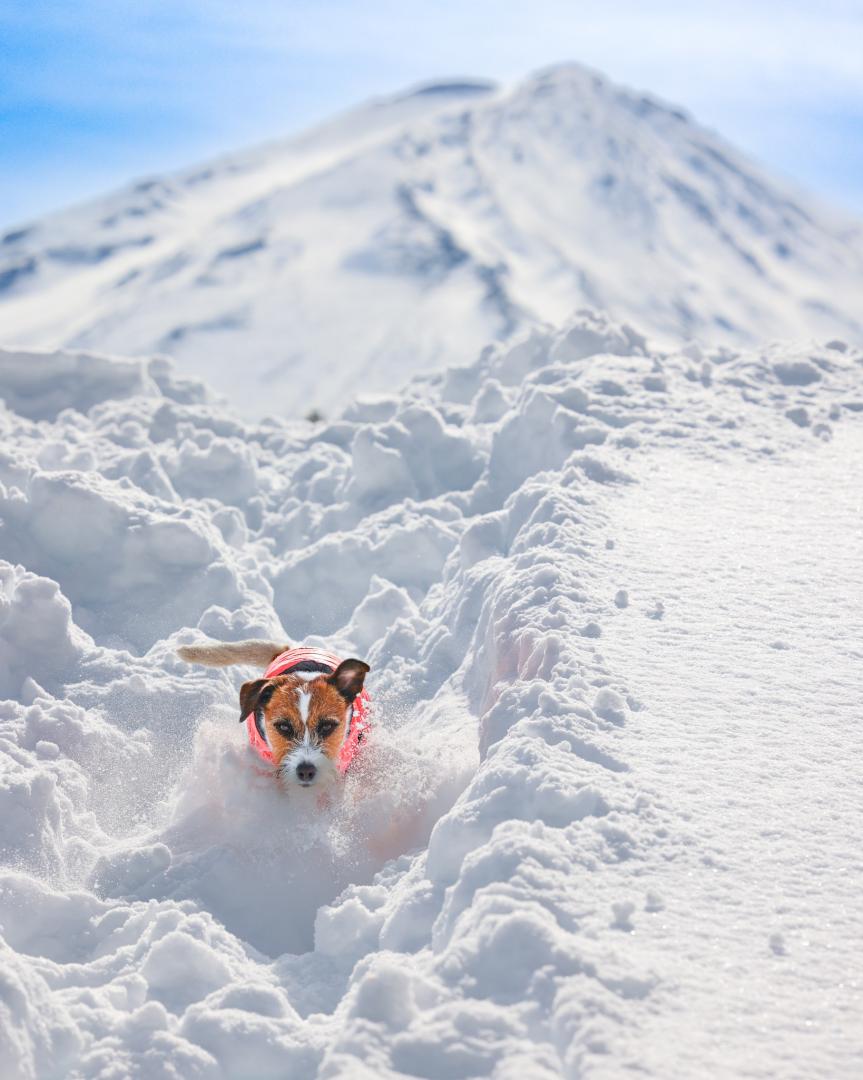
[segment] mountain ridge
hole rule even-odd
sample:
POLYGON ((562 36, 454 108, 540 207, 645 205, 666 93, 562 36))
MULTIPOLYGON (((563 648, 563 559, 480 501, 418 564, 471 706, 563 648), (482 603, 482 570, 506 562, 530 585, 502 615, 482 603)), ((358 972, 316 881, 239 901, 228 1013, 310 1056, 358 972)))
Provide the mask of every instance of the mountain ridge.
POLYGON ((318 405, 332 412, 357 391, 381 391, 415 373, 470 359, 489 339, 504 340, 525 325, 557 323, 578 307, 591 306, 642 325, 662 344, 696 337, 737 346, 777 337, 837 336, 863 341, 863 318, 857 298, 863 285, 863 235, 855 222, 792 192, 670 103, 616 86, 599 73, 571 64, 554 66, 510 88, 462 77, 424 84, 351 110, 309 131, 160 178, 144 179, 117 193, 6 234, 0 248, 0 317, 7 345, 79 348, 141 356, 168 352, 187 374, 206 377, 246 412, 268 408, 300 415, 318 405))

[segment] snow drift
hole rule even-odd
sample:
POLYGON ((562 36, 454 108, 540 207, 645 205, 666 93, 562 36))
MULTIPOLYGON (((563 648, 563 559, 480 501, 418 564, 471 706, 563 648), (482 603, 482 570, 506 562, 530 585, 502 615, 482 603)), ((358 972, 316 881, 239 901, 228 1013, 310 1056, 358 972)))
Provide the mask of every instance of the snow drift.
POLYGON ((664 342, 687 340, 749 345, 768 338, 837 337, 862 342, 863 240, 858 222, 846 220, 784 186, 674 107, 612 84, 596 73, 572 64, 541 73, 510 89, 459 81, 375 101, 301 136, 165 177, 147 178, 112 196, 8 232, 0 243, 0 316, 6 345, 77 348, 142 356, 166 352, 252 415, 270 411, 302 416, 317 406, 334 416, 357 391, 385 391, 412 373, 462 361, 493 339, 505 339, 539 319, 557 325, 580 303, 602 308, 664 342))
MULTIPOLYGON (((629 497, 666 458, 711 469, 817 453, 858 423, 863 355, 839 342, 741 352, 720 348, 653 351, 637 331, 583 311, 558 331, 533 331, 394 395, 358 399, 330 424, 238 420, 165 365, 65 354, 0 353, 0 646, 0 804, 2 968, 0 979, 0 1073, 12 1077, 539 1077, 613 1076, 637 1068, 648 1075, 796 1075, 768 1046, 771 1023, 811 1074, 851 1075, 847 1039, 805 1031, 792 999, 758 1028, 721 1029, 710 1008, 742 991, 722 985, 720 957, 698 948, 690 916, 724 928, 728 909, 710 900, 719 870, 714 844, 693 818, 667 758, 685 754, 690 721, 652 726, 642 683, 604 658, 604 641, 643 603, 653 634, 663 633, 663 598, 627 583, 617 544, 629 497), (188 669, 173 650, 203 633, 230 641, 257 635, 315 642, 367 658, 377 710, 376 739, 329 808, 278 794, 245 746, 234 705, 239 674, 188 669), (65 407, 56 388, 75 372, 65 407)), ((772 923, 771 949, 747 956, 748 984, 761 988, 786 941, 772 923)))

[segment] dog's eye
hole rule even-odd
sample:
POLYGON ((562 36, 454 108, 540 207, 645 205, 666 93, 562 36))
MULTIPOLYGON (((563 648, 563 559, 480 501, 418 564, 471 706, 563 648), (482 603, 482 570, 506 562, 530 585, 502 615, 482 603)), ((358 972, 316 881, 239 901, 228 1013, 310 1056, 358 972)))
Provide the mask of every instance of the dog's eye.
POLYGON ((332 719, 326 719, 320 721, 317 726, 317 733, 320 738, 324 739, 332 735, 338 726, 336 721, 332 719))
POLYGON ((290 720, 282 719, 275 722, 274 726, 276 731, 280 733, 284 738, 290 739, 294 737, 294 729, 290 720))

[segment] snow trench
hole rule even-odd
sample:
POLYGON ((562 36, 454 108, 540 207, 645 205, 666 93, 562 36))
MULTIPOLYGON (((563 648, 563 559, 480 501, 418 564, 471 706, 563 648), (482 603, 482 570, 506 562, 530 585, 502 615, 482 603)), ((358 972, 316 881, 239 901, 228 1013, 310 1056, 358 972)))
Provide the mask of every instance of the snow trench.
POLYGON ((721 460, 729 454, 757 459, 830 434, 836 423, 859 410, 860 354, 841 345, 656 353, 635 331, 582 311, 559 331, 531 331, 512 345, 489 347, 476 362, 410 383, 402 395, 360 399, 329 425, 240 421, 165 364, 0 351, 0 699, 0 949, 0 1075, 14 1077, 516 1077, 599 1076, 638 1066, 637 1038, 644 1017, 670 1007, 675 988, 632 944, 632 913, 662 911, 657 869, 693 842, 668 793, 640 778, 629 759, 628 732, 640 724, 642 702, 602 655, 603 630, 627 602, 609 589, 614 493, 635 482, 633 466, 649 446, 721 460), (371 744, 328 805, 280 792, 245 745, 234 702, 243 671, 209 672, 182 664, 174 649, 205 635, 231 641, 256 636, 320 644, 368 660, 377 727, 371 744), (67 374, 76 390, 63 406, 56 393, 67 374))

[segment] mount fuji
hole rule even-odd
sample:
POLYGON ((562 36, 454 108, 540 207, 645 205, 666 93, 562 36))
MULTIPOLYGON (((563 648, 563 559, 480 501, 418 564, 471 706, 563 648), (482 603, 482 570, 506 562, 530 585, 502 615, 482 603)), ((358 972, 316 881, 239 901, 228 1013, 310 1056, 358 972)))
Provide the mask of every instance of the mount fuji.
POLYGON ((863 342, 863 228, 779 183, 678 109, 613 84, 592 71, 569 64, 540 73, 511 88, 467 79, 423 86, 401 95, 373 101, 303 135, 239 153, 175 175, 138 181, 119 193, 8 232, 0 243, 0 321, 3 344, 141 356, 171 354, 185 374, 203 377, 247 414, 334 412, 354 394, 386 391, 416 373, 440 368, 534 323, 557 324, 583 305, 635 322, 660 347, 690 340, 747 346, 769 338, 837 337, 863 342))

